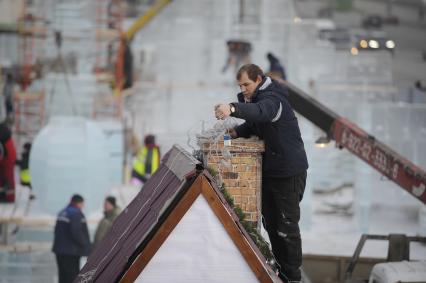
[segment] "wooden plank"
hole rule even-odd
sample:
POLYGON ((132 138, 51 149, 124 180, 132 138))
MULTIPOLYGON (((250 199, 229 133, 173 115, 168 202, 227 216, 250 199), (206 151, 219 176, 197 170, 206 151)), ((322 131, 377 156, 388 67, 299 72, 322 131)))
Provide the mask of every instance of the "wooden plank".
POLYGON ((201 184, 202 182, 201 177, 198 177, 191 186, 186 193, 173 210, 170 215, 160 227, 157 232, 144 249, 142 253, 138 256, 131 266, 126 272, 120 281, 124 283, 130 282, 134 282, 167 238, 171 233, 194 202, 201 192, 201 184))
POLYGON ((229 213, 208 181, 205 176, 201 176, 202 178, 202 185, 201 190, 202 194, 206 199, 212 209, 237 247, 260 282, 264 283, 273 281, 266 267, 263 265, 261 260, 254 251, 247 240, 241 232, 239 228, 233 219, 230 213, 229 213))

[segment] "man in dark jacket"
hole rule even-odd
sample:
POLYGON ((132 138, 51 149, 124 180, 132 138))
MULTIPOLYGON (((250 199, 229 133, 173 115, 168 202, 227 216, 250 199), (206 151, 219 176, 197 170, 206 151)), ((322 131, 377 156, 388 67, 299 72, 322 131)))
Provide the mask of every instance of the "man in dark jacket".
POLYGON ((77 194, 72 196, 70 204, 58 214, 58 215, 55 227, 53 249, 51 250, 55 253, 59 274, 59 283, 71 283, 77 277, 80 268, 79 264, 81 256, 88 256, 90 251, 90 239, 86 220, 82 210, 84 203, 84 198, 77 194))
POLYGON ((238 95, 238 102, 229 104, 219 104, 215 106, 215 114, 217 119, 224 119, 229 116, 245 119, 245 123, 229 130, 231 138, 243 137, 247 138, 254 135, 264 140, 265 146, 262 168, 263 172, 262 187, 262 211, 265 229, 267 230, 272 246, 272 250, 279 265, 279 277, 286 282, 299 282, 301 278, 302 253, 300 232, 298 223, 300 218, 300 210, 299 203, 302 199, 305 188, 308 164, 306 155, 297 120, 292 108, 287 99, 288 94, 286 88, 280 84, 263 75, 263 71, 257 66, 252 63, 241 67, 237 74, 237 80, 241 91, 238 95))
POLYGON ((104 205, 104 216, 99 223, 95 233, 93 246, 96 247, 106 236, 109 231, 112 227, 114 220, 118 217, 121 212, 121 208, 116 204, 116 198, 112 196, 109 196, 105 198, 104 205))

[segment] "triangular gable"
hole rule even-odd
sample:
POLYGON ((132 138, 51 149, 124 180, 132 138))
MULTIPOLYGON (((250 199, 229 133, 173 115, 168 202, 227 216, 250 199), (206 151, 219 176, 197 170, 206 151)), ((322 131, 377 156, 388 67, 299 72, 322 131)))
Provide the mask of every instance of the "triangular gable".
POLYGON ((254 283, 258 281, 255 275, 235 245, 222 224, 216 216, 204 196, 200 194, 186 213, 137 278, 134 283, 147 283, 180 282, 184 283, 215 282, 219 283, 234 282, 254 283))
MULTIPOLYGON (((135 280, 149 277, 153 274, 151 269, 146 270, 151 273, 144 276, 144 271, 161 247, 171 235, 176 227, 200 197, 204 198, 215 215, 250 269, 252 273, 239 275, 248 278, 257 278, 256 282, 281 282, 266 263, 266 261, 252 241, 239 223, 231 208, 226 204, 215 186, 211 184, 204 174, 200 174, 173 210, 167 219, 163 223, 157 232, 149 242, 123 276, 121 282, 135 282, 135 280)), ((225 281, 212 277, 212 282, 253 282, 251 281, 234 281, 236 280, 225 281)), ((194 277, 203 270, 192 270, 194 277)), ((167 273, 168 267, 164 265, 164 273, 167 273)), ((239 264, 239 268, 244 269, 244 265, 239 264)), ((195 230, 193 237, 197 237, 197 233, 195 230)), ((188 272, 184 266, 182 272, 188 272)), ((228 272, 225 268, 221 273, 228 272)), ((159 281, 143 281, 146 282, 161 282, 159 281)), ((229 279, 233 279, 230 273, 229 279)), ((182 253, 182 258, 186 255, 182 253)), ((178 262, 173 264, 180 264, 178 262)), ((169 268, 174 269, 174 267, 169 268)))
POLYGON ((164 157, 158 169, 145 185, 141 191, 118 217, 106 237, 90 255, 87 262, 80 272, 75 282, 99 282, 103 283, 114 282, 133 282, 144 268, 198 197, 203 196, 237 248, 253 272, 260 282, 281 282, 266 263, 265 259, 242 226, 232 209, 227 204, 212 178, 207 171, 200 171, 200 162, 180 147, 175 145, 164 157))

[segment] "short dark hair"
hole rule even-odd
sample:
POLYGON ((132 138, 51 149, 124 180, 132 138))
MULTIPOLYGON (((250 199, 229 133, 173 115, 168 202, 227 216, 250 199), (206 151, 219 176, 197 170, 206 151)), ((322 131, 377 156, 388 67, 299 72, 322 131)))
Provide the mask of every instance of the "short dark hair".
POLYGON ((30 142, 26 142, 23 146, 24 150, 29 151, 31 150, 31 146, 32 146, 30 142))
POLYGON ((264 74, 261 68, 258 66, 254 64, 244 64, 238 71, 236 77, 237 80, 241 80, 240 79, 243 73, 247 73, 249 79, 255 82, 258 76, 264 77, 264 74))
POLYGON ((110 196, 106 197, 105 201, 109 202, 113 207, 116 207, 116 198, 113 196, 110 196))
POLYGON ((71 199, 71 203, 82 203, 84 202, 84 198, 80 195, 78 194, 74 194, 71 199))
POLYGON ((144 144, 147 145, 152 145, 150 144, 154 145, 155 143, 155 136, 150 134, 146 136, 144 140, 144 144))

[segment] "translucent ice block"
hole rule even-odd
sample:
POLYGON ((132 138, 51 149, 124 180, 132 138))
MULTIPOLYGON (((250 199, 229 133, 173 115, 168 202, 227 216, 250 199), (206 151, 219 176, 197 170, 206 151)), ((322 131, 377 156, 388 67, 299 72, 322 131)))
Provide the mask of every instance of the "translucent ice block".
POLYGON ((106 192, 109 188, 108 155, 109 155, 106 138, 98 124, 81 117, 54 117, 46 127, 41 130, 34 140, 30 158, 30 171, 34 192, 45 211, 50 214, 55 214, 68 203, 71 196, 77 192, 85 198, 85 211, 89 213, 101 207, 106 192))

